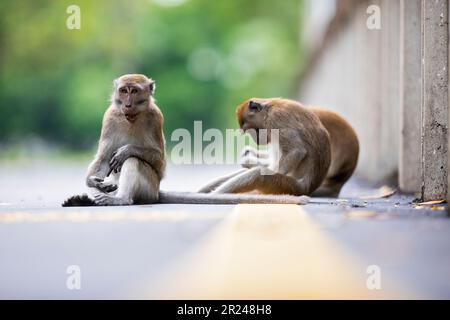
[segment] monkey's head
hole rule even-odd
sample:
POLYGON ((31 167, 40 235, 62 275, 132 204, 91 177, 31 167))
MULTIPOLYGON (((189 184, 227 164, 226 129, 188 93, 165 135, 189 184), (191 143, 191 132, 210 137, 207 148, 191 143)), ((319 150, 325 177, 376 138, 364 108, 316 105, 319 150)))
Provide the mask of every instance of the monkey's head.
POLYGON ((126 74, 114 80, 114 90, 112 99, 114 103, 121 111, 125 117, 129 122, 133 122, 137 120, 138 115, 148 107, 154 93, 155 87, 155 81, 143 75, 137 74, 126 74))
POLYGON ((263 139, 259 141, 260 129, 268 129, 266 123, 266 119, 268 115, 268 111, 270 107, 270 99, 252 98, 242 103, 237 107, 236 112, 238 120, 241 130, 245 133, 249 133, 252 138, 255 142, 259 144, 264 142, 263 139))

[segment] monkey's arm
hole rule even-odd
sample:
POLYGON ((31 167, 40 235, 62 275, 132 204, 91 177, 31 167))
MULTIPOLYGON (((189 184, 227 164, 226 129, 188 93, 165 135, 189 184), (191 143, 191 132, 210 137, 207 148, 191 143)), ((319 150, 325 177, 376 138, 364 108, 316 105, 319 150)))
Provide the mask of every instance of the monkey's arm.
POLYGON ((96 156, 93 162, 89 165, 86 181, 87 186, 91 188, 95 188, 103 192, 109 193, 117 189, 117 185, 110 183, 103 182, 108 173, 109 169, 109 163, 108 159, 104 157, 105 152, 99 152, 96 156))
POLYGON ((147 163, 154 168, 154 170, 161 176, 164 169, 165 163, 164 156, 163 152, 159 149, 154 147, 142 147, 134 145, 129 144, 119 148, 113 155, 109 163, 110 172, 113 171, 117 172, 120 171, 121 167, 126 160, 131 157, 135 157, 147 163))
POLYGON ((306 157, 307 155, 307 150, 302 147, 294 150, 290 150, 290 151, 282 155, 281 158, 278 163, 278 170, 275 169, 276 172, 280 174, 285 175, 291 172, 297 168, 306 157))

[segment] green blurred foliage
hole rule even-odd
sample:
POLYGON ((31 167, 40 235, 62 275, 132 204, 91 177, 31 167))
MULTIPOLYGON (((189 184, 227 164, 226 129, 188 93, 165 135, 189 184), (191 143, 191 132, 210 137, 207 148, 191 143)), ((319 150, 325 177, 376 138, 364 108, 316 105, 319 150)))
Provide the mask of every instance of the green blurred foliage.
POLYGON ((102 115, 108 104, 113 79, 125 73, 144 73, 157 81, 156 99, 165 116, 165 135, 170 146, 170 132, 177 128, 193 129, 193 120, 202 120, 204 130, 211 127, 222 129, 236 127, 234 107, 243 100, 253 96, 295 96, 296 80, 301 68, 302 52, 299 42, 299 33, 301 4, 299 0, 133 0, 127 1, 105 0, 98 1, 86 0, 54 1, 48 0, 1 0, 0 8, 0 143, 5 144, 38 136, 51 143, 71 148, 81 149, 93 146, 98 138, 102 115), (81 30, 66 29, 67 7, 76 3, 81 9, 81 30))

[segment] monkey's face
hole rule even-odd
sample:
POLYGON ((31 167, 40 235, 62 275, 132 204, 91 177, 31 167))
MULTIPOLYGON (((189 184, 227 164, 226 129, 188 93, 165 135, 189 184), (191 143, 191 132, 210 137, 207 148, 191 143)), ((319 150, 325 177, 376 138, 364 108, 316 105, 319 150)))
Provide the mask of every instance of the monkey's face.
POLYGON ((114 81, 115 89, 114 99, 116 106, 120 109, 127 120, 132 123, 135 122, 141 112, 148 108, 150 100, 154 90, 154 81, 140 75, 125 75, 114 81))
POLYGON ((267 129, 265 124, 265 120, 267 116, 268 102, 264 99, 253 98, 243 103, 238 106, 236 111, 238 119, 239 124, 241 129, 244 133, 248 133, 257 144, 264 144, 268 142, 268 138, 264 138, 268 132, 261 132, 261 129, 267 129))

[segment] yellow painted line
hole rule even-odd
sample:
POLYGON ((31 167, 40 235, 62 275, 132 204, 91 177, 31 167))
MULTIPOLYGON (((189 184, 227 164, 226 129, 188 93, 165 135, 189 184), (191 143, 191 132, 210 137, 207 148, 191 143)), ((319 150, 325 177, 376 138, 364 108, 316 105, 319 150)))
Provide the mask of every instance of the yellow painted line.
MULTIPOLYGON (((66 212, 60 210, 42 213, 19 212, 9 213, 0 213, 0 223, 39 223, 61 221, 80 223, 93 222, 111 222, 128 220, 135 221, 171 221, 175 222, 189 220, 215 220, 224 218, 225 213, 216 214, 212 215, 207 213, 196 213, 184 211, 148 211, 132 212, 122 211, 94 212, 81 210, 66 212)), ((140 210, 145 210, 145 208, 140 208, 140 210)))
POLYGON ((152 298, 173 299, 370 299, 399 297, 406 298, 411 296, 399 292, 387 279, 382 278, 382 290, 368 290, 366 283, 368 277, 367 266, 360 262, 325 233, 310 217, 300 205, 238 205, 231 214, 220 223, 204 240, 199 246, 175 263, 160 280, 156 287, 144 289, 144 296, 152 298))

